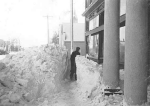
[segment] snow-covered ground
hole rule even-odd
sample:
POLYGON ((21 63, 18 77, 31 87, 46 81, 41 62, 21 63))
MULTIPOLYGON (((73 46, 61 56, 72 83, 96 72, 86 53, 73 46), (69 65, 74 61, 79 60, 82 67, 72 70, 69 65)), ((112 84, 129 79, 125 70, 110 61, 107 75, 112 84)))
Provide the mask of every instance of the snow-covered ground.
POLYGON ((4 59, 6 56, 7 55, 0 55, 0 60, 4 59))
MULTIPOLYGON (((2 59, 0 63, 0 106, 127 106, 123 102, 123 96, 119 95, 104 96, 104 89, 107 88, 103 83, 102 76, 103 72, 102 71, 102 65, 98 65, 98 64, 82 56, 76 56, 77 70, 77 81, 69 81, 69 75, 70 67, 69 56, 65 48, 63 48, 56 46, 43 46, 39 48, 31 48, 16 54, 9 55, 5 57, 5 56, 0 57, 2 59)), ((120 79, 124 80, 124 72, 122 69, 120 72, 120 79)), ((150 95, 150 85, 148 88, 148 95, 150 95)), ((145 106, 150 106, 148 105, 142 105, 145 106)))
POLYGON ((0 63, 0 106, 14 105, 15 106, 29 106, 34 104, 37 106, 40 102, 45 100, 45 98, 56 93, 61 90, 61 83, 64 78, 64 75, 67 70, 67 64, 69 59, 68 56, 67 52, 65 48, 61 48, 58 46, 54 46, 50 45, 48 46, 44 46, 33 48, 28 49, 25 51, 20 52, 16 54, 8 55, 7 54, 6 58, 2 59, 0 63))

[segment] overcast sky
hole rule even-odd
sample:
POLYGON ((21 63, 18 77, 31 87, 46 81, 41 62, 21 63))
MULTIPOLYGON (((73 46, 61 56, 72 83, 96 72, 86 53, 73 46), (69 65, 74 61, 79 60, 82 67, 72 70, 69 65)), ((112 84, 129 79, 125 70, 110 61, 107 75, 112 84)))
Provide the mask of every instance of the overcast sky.
MULTIPOLYGON (((20 38, 22 46, 26 46, 25 47, 37 45, 46 44, 47 42, 47 21, 45 17, 43 17, 47 15, 51 16, 55 16, 54 17, 49 19, 50 29, 50 37, 52 37, 53 30, 59 29, 58 28, 59 20, 57 19, 61 18, 63 12, 71 10, 70 9, 70 0, 0 0, 0 39, 9 40, 7 39, 15 37, 20 38)), ((84 3, 82 2, 78 2, 81 0, 76 0, 75 3, 75 4, 79 5, 79 6, 76 11, 77 11, 77 15, 79 16, 79 22, 83 22, 84 18, 81 16, 81 12, 85 11, 84 10, 84 3), (79 10, 80 7, 80 12, 79 10)))
MULTIPOLYGON (((62 17, 64 12, 66 12, 70 10, 70 0, 0 0, 0 39, 9 40, 7 39, 15 37, 20 39, 21 41, 21 45, 25 47, 33 46, 37 45, 46 44, 47 42, 47 21, 45 17, 44 16, 48 15, 54 17, 49 19, 50 29, 50 37, 52 37, 52 34, 54 30, 58 29, 58 26, 60 22, 63 22, 63 18, 62 17)), ((74 0, 74 8, 78 17, 78 19, 80 23, 84 23, 84 17, 81 16, 81 15, 84 11, 84 0, 74 0)), ((122 8, 125 8, 124 3, 120 3, 122 4, 122 8)), ((66 20, 70 21, 66 16, 66 20)), ((120 10, 122 11, 126 10, 124 9, 120 10)), ((122 0, 123 2, 126 0, 122 0)))

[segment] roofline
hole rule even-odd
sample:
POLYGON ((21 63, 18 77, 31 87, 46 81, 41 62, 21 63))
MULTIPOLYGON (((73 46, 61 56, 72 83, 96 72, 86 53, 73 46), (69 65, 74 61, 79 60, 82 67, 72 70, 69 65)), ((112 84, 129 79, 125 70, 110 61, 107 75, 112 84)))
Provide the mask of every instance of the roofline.
POLYGON ((101 5, 104 1, 105 0, 96 0, 96 1, 89 5, 88 9, 87 7, 86 9, 82 15, 82 16, 86 16, 93 12, 93 11, 101 5), (89 12, 89 13, 88 14, 88 12, 89 12))

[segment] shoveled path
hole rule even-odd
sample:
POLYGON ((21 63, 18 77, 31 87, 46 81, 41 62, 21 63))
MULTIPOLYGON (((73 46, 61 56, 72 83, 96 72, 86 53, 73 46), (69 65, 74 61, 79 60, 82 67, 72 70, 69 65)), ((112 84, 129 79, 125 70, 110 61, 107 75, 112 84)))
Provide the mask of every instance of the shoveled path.
POLYGON ((66 81, 63 85, 62 89, 61 87, 61 92, 53 96, 53 98, 48 98, 50 99, 49 104, 49 106, 91 106, 90 104, 90 100, 87 99, 89 98, 83 98, 81 94, 79 93, 80 89, 79 85, 78 87, 78 82, 74 81, 66 81))

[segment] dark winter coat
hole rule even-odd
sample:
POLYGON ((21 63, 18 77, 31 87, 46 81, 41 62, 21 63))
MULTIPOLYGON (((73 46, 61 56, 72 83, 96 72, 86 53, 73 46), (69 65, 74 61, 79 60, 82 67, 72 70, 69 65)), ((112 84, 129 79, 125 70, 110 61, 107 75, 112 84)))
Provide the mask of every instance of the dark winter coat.
POLYGON ((77 55, 80 55, 79 51, 74 51, 71 55, 71 65, 76 65, 75 59, 77 55))

